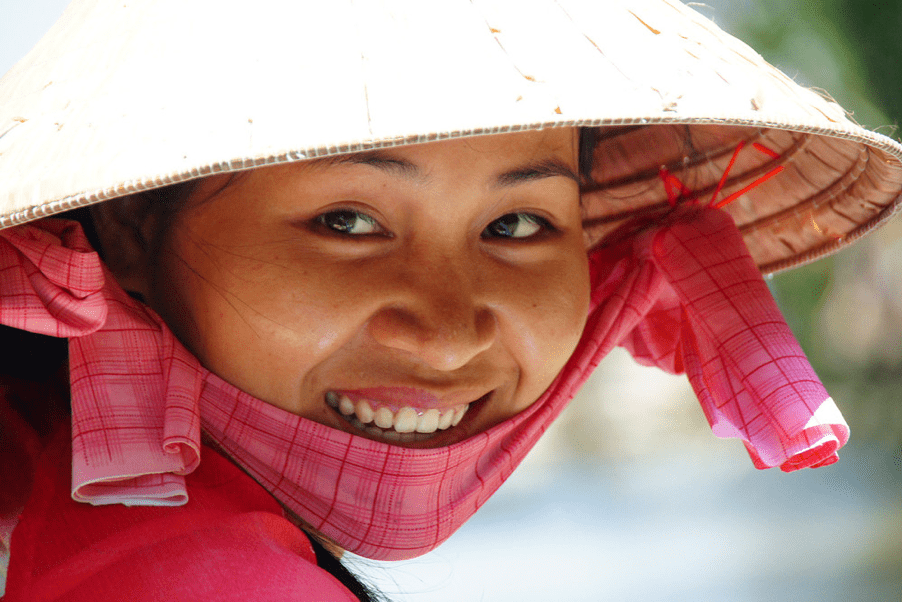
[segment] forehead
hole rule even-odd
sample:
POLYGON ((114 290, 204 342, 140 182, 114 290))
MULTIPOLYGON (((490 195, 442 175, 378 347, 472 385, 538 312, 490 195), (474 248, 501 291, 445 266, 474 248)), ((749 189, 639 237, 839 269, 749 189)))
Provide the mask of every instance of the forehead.
POLYGON ((387 178, 425 184, 431 179, 455 173, 462 177, 478 179, 493 187, 509 187, 534 179, 562 176, 579 183, 579 129, 567 127, 550 129, 452 139, 339 155, 295 163, 260 168, 246 172, 207 178, 199 182, 194 196, 202 199, 235 189, 277 186, 279 182, 317 179, 330 176, 345 177, 353 173, 377 175, 382 182, 387 178))
POLYGON ((497 164, 520 161, 524 158, 554 157, 570 161, 575 159, 579 141, 578 128, 567 127, 541 130, 458 138, 395 147, 318 159, 309 162, 310 167, 324 167, 349 164, 373 163, 380 158, 404 157, 404 162, 423 164, 431 162, 452 161, 458 165, 462 160, 468 164, 490 163, 497 164))

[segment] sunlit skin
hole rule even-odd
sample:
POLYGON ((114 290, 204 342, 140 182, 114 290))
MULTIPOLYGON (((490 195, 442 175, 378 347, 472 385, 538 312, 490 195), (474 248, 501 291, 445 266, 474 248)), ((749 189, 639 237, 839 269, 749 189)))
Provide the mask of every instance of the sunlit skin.
POLYGON ((216 177, 204 179, 168 229, 166 239, 143 289, 148 301, 207 368, 254 397, 319 423, 367 437, 324 401, 328 392, 399 388, 438 407, 485 398, 459 424, 424 441, 398 444, 421 448, 448 445, 485 430, 528 407, 540 397, 570 357, 583 331, 588 310, 589 281, 579 202, 576 129, 553 130, 462 139, 388 149, 337 160, 293 164, 255 170, 234 178, 216 177))

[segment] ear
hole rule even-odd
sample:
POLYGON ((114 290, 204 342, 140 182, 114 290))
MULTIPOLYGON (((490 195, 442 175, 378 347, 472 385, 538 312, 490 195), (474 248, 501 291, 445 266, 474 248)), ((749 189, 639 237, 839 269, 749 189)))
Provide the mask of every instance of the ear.
POLYGON ((153 275, 152 271, 157 244, 157 228, 159 220, 156 212, 151 210, 150 200, 139 194, 91 206, 90 211, 101 247, 101 253, 106 264, 122 288, 128 292, 137 294, 148 300, 153 275))

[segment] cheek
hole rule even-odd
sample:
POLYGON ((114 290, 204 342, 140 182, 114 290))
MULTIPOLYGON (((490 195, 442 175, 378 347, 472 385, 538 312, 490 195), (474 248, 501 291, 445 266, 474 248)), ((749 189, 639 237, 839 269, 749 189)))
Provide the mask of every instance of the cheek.
POLYGON ((519 355, 521 367, 521 384, 525 397, 532 396, 531 403, 548 387, 569 359, 581 337, 587 320, 590 294, 588 263, 584 252, 571 254, 568 260, 557 262, 548 269, 543 269, 530 280, 530 286, 524 288, 528 295, 521 298, 519 305, 521 309, 519 316, 510 329, 510 343, 519 355))
POLYGON ((183 344, 210 370, 237 387, 258 398, 303 415, 301 388, 306 375, 331 352, 341 337, 343 311, 335 290, 285 258, 276 251, 201 237, 202 232, 173 242, 159 268, 153 308, 161 315, 183 344))

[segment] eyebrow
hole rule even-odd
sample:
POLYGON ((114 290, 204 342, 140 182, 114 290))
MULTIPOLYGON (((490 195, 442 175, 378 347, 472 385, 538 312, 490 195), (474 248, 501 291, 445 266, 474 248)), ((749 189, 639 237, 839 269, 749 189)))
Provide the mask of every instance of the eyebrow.
POLYGON ((581 183, 579 175, 566 163, 556 158, 548 158, 537 162, 529 163, 525 165, 503 173, 497 177, 497 187, 508 187, 529 181, 552 177, 562 176, 571 179, 577 183, 581 183))
POLYGON ((368 151, 370 152, 357 153, 348 155, 336 156, 328 161, 333 165, 341 165, 345 164, 362 165, 373 167, 389 174, 404 177, 408 179, 416 179, 422 177, 421 171, 418 166, 411 162, 404 159, 394 158, 387 155, 383 152, 377 151, 368 151))
MULTIPOLYGON (((581 185, 580 176, 568 165, 563 161, 557 158, 548 158, 533 162, 530 162, 496 175, 494 186, 500 188, 507 188, 531 181, 559 176, 568 178, 581 185)), ((426 177, 420 167, 405 159, 393 157, 382 151, 371 151, 333 157, 328 159, 329 163, 333 165, 349 164, 370 166, 388 174, 414 180, 426 177)))

